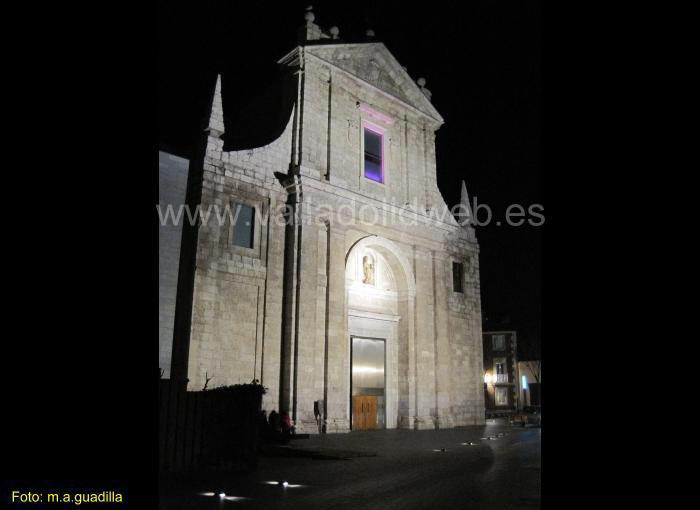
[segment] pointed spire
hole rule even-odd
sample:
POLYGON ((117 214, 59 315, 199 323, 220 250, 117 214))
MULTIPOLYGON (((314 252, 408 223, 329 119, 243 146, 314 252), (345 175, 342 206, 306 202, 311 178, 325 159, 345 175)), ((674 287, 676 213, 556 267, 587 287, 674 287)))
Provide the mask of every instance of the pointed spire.
POLYGON ((467 189, 466 184, 463 179, 462 181, 460 204, 459 223, 463 226, 469 226, 473 218, 471 206, 467 189))
POLYGON ((465 181, 463 180, 462 179, 461 194, 460 203, 464 205, 469 205, 469 199, 465 181))
POLYGON ((216 83, 208 126, 205 131, 209 132, 211 136, 220 137, 224 134, 224 123, 223 106, 221 92, 221 75, 218 73, 216 83))

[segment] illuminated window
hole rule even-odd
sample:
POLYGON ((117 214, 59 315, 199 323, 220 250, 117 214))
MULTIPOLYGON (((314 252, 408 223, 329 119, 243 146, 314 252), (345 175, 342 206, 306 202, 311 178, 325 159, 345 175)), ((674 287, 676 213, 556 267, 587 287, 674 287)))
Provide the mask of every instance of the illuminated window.
POLYGON ((234 216, 233 221, 233 234, 232 239, 233 245, 245 248, 253 248, 254 236, 254 215, 255 209, 248 205, 233 203, 232 211, 234 216))
POLYGON ((495 373, 498 375, 505 375, 505 360, 499 360, 495 362, 495 373))
POLYGON ((495 335, 491 338, 493 339, 493 350, 496 351, 501 351, 505 350, 505 335, 495 335))
POLYGON ((494 361, 494 365, 495 383, 507 383, 509 382, 508 378, 506 362, 506 358, 495 358, 494 361))
POLYGON ((463 293, 463 267, 462 263, 457 262, 453 262, 453 292, 463 293))
POLYGON ((528 380, 526 375, 522 375, 522 388, 525 390, 529 389, 528 388, 528 380))
POLYGON ((495 392, 495 406, 504 406, 508 405, 508 387, 496 387, 495 392))
POLYGON ((364 129, 364 175, 366 178, 379 183, 383 183, 383 135, 366 127, 364 129))

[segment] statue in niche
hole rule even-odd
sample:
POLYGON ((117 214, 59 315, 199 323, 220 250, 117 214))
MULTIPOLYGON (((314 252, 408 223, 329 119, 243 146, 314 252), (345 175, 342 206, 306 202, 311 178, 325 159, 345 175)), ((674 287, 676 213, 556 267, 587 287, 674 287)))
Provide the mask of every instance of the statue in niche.
POLYGON ((374 263, 372 257, 368 255, 363 256, 363 278, 362 283, 370 285, 374 285, 374 263))

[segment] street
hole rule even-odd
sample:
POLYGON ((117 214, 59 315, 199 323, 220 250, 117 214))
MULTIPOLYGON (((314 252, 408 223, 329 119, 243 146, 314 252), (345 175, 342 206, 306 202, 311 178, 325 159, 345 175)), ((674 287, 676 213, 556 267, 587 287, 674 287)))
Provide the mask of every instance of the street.
POLYGON ((317 436, 293 441, 289 445, 317 458, 299 457, 261 456, 258 471, 249 475, 235 477, 219 475, 196 481, 162 484, 160 491, 160 508, 164 510, 242 508, 289 509, 355 509, 360 508, 391 509, 466 508, 535 509, 540 507, 541 429, 512 427, 501 421, 489 420, 486 426, 424 431, 388 430, 317 436), (286 480, 287 486, 279 485, 286 480))

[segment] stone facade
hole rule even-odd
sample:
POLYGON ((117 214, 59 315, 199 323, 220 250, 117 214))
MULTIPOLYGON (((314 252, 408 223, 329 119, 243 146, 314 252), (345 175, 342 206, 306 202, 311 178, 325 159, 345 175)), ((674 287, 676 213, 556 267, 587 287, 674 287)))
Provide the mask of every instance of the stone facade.
MULTIPOLYGON (((300 432, 318 432, 314 415, 314 401, 325 401, 327 432, 347 432, 350 428, 351 336, 364 336, 386 340, 386 426, 423 429, 484 423, 484 404, 478 247, 472 227, 460 226, 448 210, 436 184, 435 132, 444 121, 429 101, 429 93, 415 83, 382 43, 345 44, 307 40, 278 62, 297 99, 286 129, 280 137, 264 147, 236 151, 224 150, 221 84, 217 81, 203 166, 201 209, 244 204, 256 208, 252 247, 233 246, 231 219, 202 221, 198 231, 188 368, 189 388, 201 389, 209 376, 209 387, 258 380, 268 389, 263 402, 264 409, 288 412, 300 432), (367 124, 382 130, 384 183, 374 182, 363 175, 363 128, 367 124), (453 262, 463 265, 461 290, 454 291, 453 262)), ((319 35, 311 19, 307 32, 319 35)))
POLYGON ((483 349, 485 378, 484 383, 486 412, 509 411, 515 410, 521 406, 519 398, 519 365, 517 357, 517 335, 515 331, 492 331, 483 333, 483 349))
POLYGON ((518 361, 517 365, 518 379, 519 402, 521 407, 541 405, 541 379, 542 375, 541 370, 541 360, 529 360, 527 361, 518 361))

